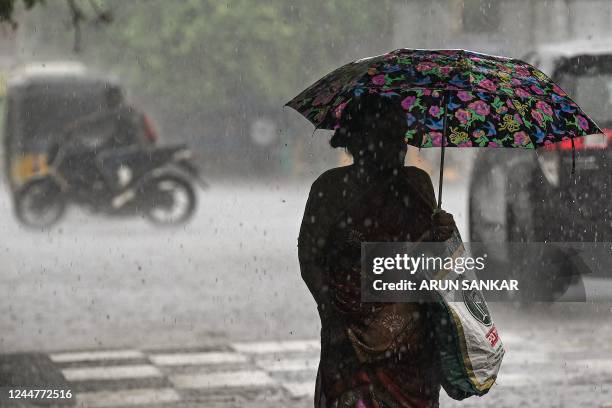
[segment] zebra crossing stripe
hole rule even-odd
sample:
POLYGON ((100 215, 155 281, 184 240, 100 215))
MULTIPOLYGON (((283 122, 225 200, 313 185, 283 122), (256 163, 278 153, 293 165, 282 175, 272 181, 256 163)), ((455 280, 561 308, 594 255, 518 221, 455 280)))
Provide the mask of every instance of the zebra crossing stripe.
POLYGON ((235 371, 208 373, 182 374, 170 375, 169 380, 174 386, 180 389, 224 388, 227 387, 255 387, 272 386, 277 385, 276 381, 269 376, 266 372, 258 370, 248 370, 246 371, 235 371))
POLYGON ((179 395, 173 388, 161 388, 157 389, 135 389, 112 391, 102 391, 78 393, 76 397, 77 407, 97 408, 123 406, 140 405, 148 406, 154 404, 176 402, 181 400, 179 395))
POLYGON ((149 358, 154 364, 161 366, 197 365, 218 364, 241 363, 249 362, 247 356, 233 352, 187 352, 185 353, 176 353, 154 354, 150 355, 149 358))
MULTIPOLYGON (((533 375, 527 372, 513 373, 499 372, 496 382, 496 387, 524 387, 533 385, 533 375)), ((566 383, 571 382, 573 376, 567 373, 551 372, 550 371, 546 373, 546 379, 542 384, 566 383)))
POLYGON ((502 364, 502 366, 515 365, 519 365, 524 366, 538 364, 545 364, 551 362, 551 357, 549 354, 545 354, 537 352, 518 351, 516 352, 510 351, 505 354, 502 364))
POLYGON ((289 359, 267 360, 258 360, 256 365, 268 372, 291 371, 310 371, 317 370, 319 362, 319 358, 299 358, 295 359, 289 359))
POLYGON ((231 346, 236 351, 249 354, 263 354, 289 352, 304 352, 318 350, 320 349, 320 344, 318 340, 293 340, 289 341, 278 341, 256 342, 233 343, 231 346))
MULTIPOLYGON (((591 359, 568 360, 562 359, 555 360, 549 358, 546 362, 554 366, 558 364, 559 370, 551 371, 549 367, 546 373, 545 383, 549 384, 556 383, 575 383, 588 372, 590 377, 599 376, 604 376, 612 379, 612 360, 608 359, 603 360, 591 359)), ((504 363, 502 363, 502 368, 497 379, 498 386, 509 387, 519 387, 531 385, 533 382, 533 373, 523 372, 518 373, 514 372, 509 372, 505 369, 504 363)))
POLYGON ((315 391, 315 382, 313 381, 305 382, 293 382, 283 383, 283 388, 285 388, 293 398, 301 398, 310 396, 310 397, 314 395, 315 391))
POLYGON ((111 360, 115 360, 134 359, 143 358, 144 354, 138 350, 103 350, 99 351, 71 352, 50 354, 49 356, 52 361, 58 363, 84 362, 88 361, 111 360))
POLYGON ((92 367, 66 368, 61 370, 62 373, 67 381, 77 381, 98 380, 119 379, 141 378, 156 377, 162 377, 162 374, 159 369, 152 365, 146 365, 127 365, 92 367))
POLYGON ((583 359, 579 360, 569 361, 564 361, 564 366, 569 370, 574 371, 585 371, 608 374, 612 375, 612 359, 583 359))

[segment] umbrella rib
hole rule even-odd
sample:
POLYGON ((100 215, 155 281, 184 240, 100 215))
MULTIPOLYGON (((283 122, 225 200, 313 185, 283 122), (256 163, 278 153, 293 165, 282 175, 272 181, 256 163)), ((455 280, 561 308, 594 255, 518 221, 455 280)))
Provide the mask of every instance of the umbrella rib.
MULTIPOLYGON (((381 88, 374 86, 362 86, 359 88, 370 90, 395 91, 412 91, 427 90, 445 92, 462 92, 483 93, 495 96, 500 96, 518 100, 530 98, 544 102, 558 104, 558 102, 554 102, 549 98, 542 96, 533 94, 526 98, 522 98, 501 92, 493 92, 485 90, 476 90, 472 88, 460 89, 446 89, 437 87, 433 88, 425 87, 391 87, 381 88)), ((351 88, 339 91, 334 97, 342 96, 346 96, 345 93, 350 93, 354 89, 351 88)), ((577 105, 569 96, 565 95, 564 97, 577 105)))

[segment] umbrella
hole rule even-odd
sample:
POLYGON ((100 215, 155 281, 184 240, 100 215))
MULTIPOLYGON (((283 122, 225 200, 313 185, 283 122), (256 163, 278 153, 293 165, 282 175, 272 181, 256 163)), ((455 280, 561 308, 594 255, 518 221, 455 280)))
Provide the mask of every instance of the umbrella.
POLYGON ((405 137, 406 143, 421 148, 442 147, 441 156, 438 203, 441 207, 445 147, 499 147, 531 149, 570 139, 573 147, 574 138, 603 132, 564 91, 540 70, 521 60, 461 50, 434 50, 400 49, 382 55, 361 59, 342 66, 320 79, 286 104, 299 112, 318 128, 333 130, 338 127, 342 111, 352 99, 368 92, 396 101, 403 109, 408 127, 405 137))

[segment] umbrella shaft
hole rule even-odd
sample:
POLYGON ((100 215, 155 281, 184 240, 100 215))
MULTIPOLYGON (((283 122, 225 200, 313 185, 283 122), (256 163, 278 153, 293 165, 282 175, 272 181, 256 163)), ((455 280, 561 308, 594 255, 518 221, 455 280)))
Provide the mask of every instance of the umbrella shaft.
POLYGON ((438 201, 437 205, 438 209, 441 209, 442 197, 443 176, 444 170, 445 147, 445 145, 444 140, 442 143, 441 152, 440 164, 439 181, 438 201))
POLYGON ((438 199, 437 208, 441 210, 442 198, 442 193, 443 179, 444 169, 445 147, 447 138, 448 114, 448 107, 450 96, 450 92, 446 91, 444 95, 444 105, 443 128, 443 132, 441 144, 440 172, 439 173, 439 184, 438 199))

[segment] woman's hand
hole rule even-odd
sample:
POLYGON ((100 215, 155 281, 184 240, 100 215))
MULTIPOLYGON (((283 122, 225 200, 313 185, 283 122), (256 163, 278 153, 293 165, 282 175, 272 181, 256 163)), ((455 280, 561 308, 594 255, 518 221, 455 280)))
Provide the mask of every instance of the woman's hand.
POLYGON ((436 210, 432 216, 432 226, 434 241, 442 242, 447 240, 451 237, 453 233, 456 228, 456 225, 452 214, 448 213, 443 210, 436 210))

